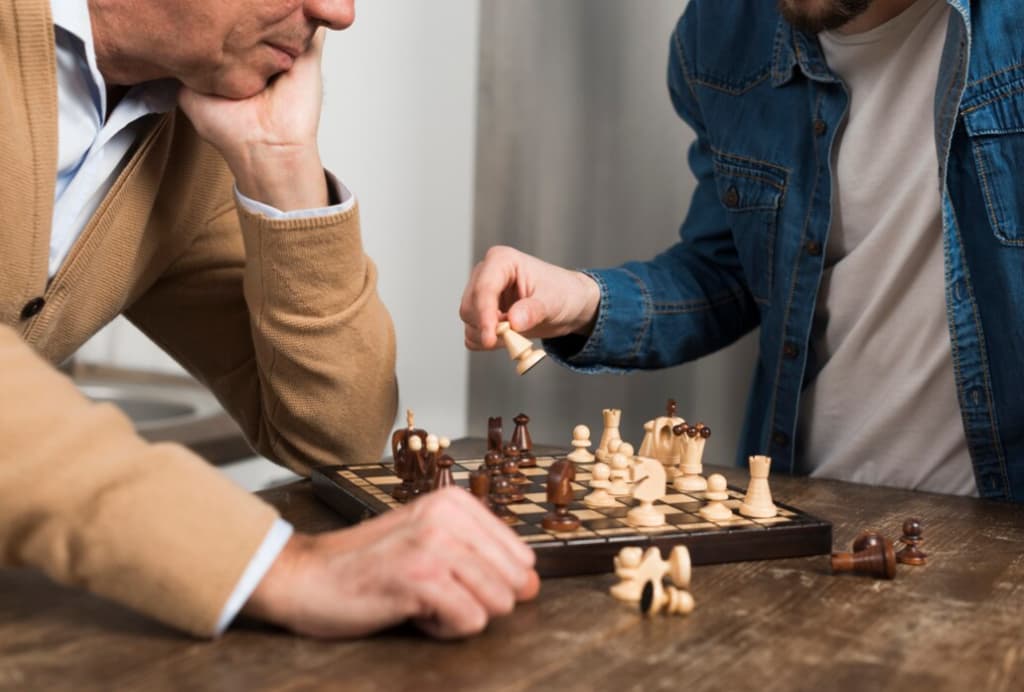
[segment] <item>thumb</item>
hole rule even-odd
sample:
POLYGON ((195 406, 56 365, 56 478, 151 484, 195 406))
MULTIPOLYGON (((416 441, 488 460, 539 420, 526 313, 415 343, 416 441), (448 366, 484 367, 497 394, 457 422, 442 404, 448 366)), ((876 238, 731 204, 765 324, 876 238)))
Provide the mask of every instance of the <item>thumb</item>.
POLYGON ((511 329, 524 335, 542 323, 546 317, 545 310, 541 301, 534 297, 526 297, 513 304, 508 311, 508 319, 511 329))

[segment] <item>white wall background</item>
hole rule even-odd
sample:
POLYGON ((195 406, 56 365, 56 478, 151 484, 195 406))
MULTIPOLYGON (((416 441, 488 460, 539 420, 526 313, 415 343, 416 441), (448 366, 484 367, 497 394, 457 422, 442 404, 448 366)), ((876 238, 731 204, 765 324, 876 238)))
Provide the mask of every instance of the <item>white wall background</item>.
MULTIPOLYGON (((321 150, 326 166, 344 180, 360 200, 365 247, 380 269, 380 291, 395 320, 399 347, 400 409, 415 408, 419 424, 454 438, 467 433, 468 362, 457 312, 462 288, 472 262, 472 226, 479 21, 479 0, 448 0, 444 3, 392 0, 385 2, 363 0, 357 3, 358 18, 353 28, 329 38, 325 53, 325 94, 321 133, 321 150)), ((181 372, 177 365, 122 319, 100 333, 78 353, 81 360, 167 372, 181 372)))

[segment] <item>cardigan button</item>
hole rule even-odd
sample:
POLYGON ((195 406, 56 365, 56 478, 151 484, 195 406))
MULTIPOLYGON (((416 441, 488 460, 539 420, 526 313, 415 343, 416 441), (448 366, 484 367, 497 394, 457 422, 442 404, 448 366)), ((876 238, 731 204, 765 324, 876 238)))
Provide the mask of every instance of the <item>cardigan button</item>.
POLYGON ((45 299, 41 297, 36 297, 25 304, 20 314, 21 320, 27 320, 37 315, 42 310, 45 305, 45 299))

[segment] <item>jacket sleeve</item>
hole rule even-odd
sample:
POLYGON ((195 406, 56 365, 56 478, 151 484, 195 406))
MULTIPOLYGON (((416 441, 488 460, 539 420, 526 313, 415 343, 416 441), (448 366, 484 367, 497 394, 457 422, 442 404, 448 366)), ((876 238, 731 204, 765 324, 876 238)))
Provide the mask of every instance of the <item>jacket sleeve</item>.
POLYGON ((303 219, 273 220, 230 203, 214 214, 196 234, 190 246, 126 312, 130 320, 211 389, 236 420, 257 452, 306 476, 312 464, 369 462, 380 458, 397 408, 394 331, 389 315, 376 292, 376 267, 363 252, 357 207, 342 213, 303 219))
POLYGON ((616 372, 667 367, 695 359, 726 346, 758 326, 759 313, 744 277, 725 210, 719 198, 714 177, 713 157, 699 101, 691 79, 686 54, 690 14, 696 3, 690 3, 671 40, 667 83, 673 104, 680 117, 695 130, 696 140, 690 148, 688 161, 697 183, 690 207, 680 230, 680 241, 649 261, 627 263, 615 268, 586 271, 600 286, 601 300, 595 328, 588 339, 566 337, 544 341, 547 351, 571 368, 587 372, 616 372))
POLYGON ((179 445, 148 443, 136 435, 130 421, 113 405, 92 403, 8 327, 0 325, 0 484, 0 565, 36 567, 58 583, 85 589, 198 636, 212 636, 224 605, 276 518, 276 510, 227 480, 221 473, 179 445))

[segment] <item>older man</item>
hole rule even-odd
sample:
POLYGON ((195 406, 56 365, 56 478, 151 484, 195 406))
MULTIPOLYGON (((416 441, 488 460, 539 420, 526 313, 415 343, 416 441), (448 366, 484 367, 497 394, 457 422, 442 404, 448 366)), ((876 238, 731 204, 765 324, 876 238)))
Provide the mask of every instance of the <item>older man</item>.
POLYGON ((462 490, 445 491, 353 529, 313 537, 298 534, 268 506, 233 486, 182 447, 144 444, 114 408, 91 404, 49 364, 61 362, 103 325, 121 312, 218 394, 260 452, 301 473, 317 462, 370 460, 381 451, 396 405, 393 325, 376 292, 375 267, 362 251, 357 209, 352 194, 323 170, 316 144, 320 104, 321 27, 343 29, 354 20, 352 0, 88 0, 13 0, 0 7, 0 156, 4 165, 0 235, 0 561, 39 568, 59 582, 84 587, 200 636, 221 633, 240 610, 307 634, 354 637, 411 617, 438 637, 468 635, 537 590, 532 553, 462 490))

